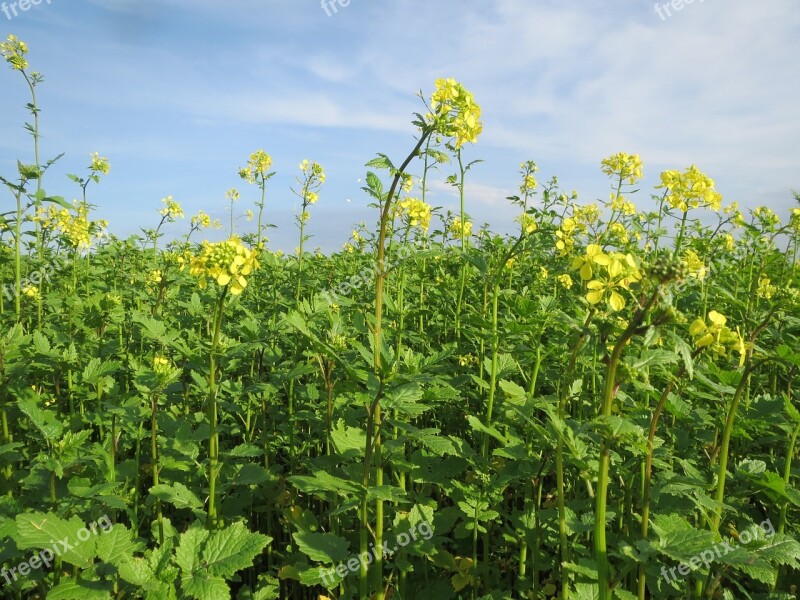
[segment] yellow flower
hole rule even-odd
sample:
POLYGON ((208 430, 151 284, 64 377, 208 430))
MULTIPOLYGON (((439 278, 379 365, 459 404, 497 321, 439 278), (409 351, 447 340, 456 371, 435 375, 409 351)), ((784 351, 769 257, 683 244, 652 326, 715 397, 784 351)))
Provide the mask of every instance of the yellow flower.
MULTIPOLYGON (((611 255, 606 255, 598 261, 600 254, 593 250, 592 262, 603 266, 606 272, 605 276, 600 276, 587 283, 587 290, 586 299, 594 305, 606 300, 609 308, 614 312, 622 310, 626 303, 624 297, 616 290, 621 289, 629 289, 630 285, 641 280, 642 276, 634 258, 631 254, 615 253, 611 255)), ((583 270, 586 265, 581 266, 583 270)))
POLYGON ((197 215, 192 217, 190 222, 192 227, 196 229, 203 229, 207 228, 211 226, 211 219, 209 215, 204 212, 205 211, 200 210, 197 215))
POLYGON ((556 279, 560 285, 567 289, 571 289, 573 285, 573 281, 570 275, 566 274, 561 274, 556 277, 556 279))
POLYGON ((307 204, 311 205, 315 204, 318 200, 319 198, 318 194, 314 192, 310 191, 306 192, 305 200, 307 204))
POLYGON ((110 174, 110 163, 108 158, 102 157, 96 152, 90 155, 91 159, 91 163, 89 169, 96 173, 100 173, 106 175, 110 174))
POLYGON ((611 209, 627 216, 632 216, 637 213, 636 206, 630 201, 620 194, 611 194, 611 209))
POLYGON ((609 256, 604 253, 601 246, 596 244, 591 244, 586 249, 585 256, 574 258, 571 264, 571 270, 580 270, 580 276, 583 281, 587 281, 593 278, 593 264, 606 266, 610 264, 611 260, 609 256))
POLYGON ((156 374, 161 377, 166 377, 170 374, 173 369, 173 366, 170 360, 160 355, 155 355, 153 361, 153 369, 156 374))
POLYGON ((248 283, 247 278, 259 265, 254 252, 244 246, 240 239, 235 236, 226 241, 215 243, 204 242, 199 254, 192 259, 190 266, 190 273, 199 279, 200 288, 205 288, 209 278, 221 287, 229 286, 230 292, 234 296, 242 293, 248 283))
POLYGON ((595 223, 599 220, 601 213, 599 208, 595 203, 587 205, 575 207, 574 217, 580 227, 591 225, 595 223))
POLYGON ((429 122, 435 126, 437 131, 441 134, 455 139, 455 148, 460 149, 465 142, 475 143, 482 130, 481 115, 481 107, 475 103, 474 98, 461 84, 452 79, 439 78, 435 83, 436 89, 432 95, 431 106, 433 113, 428 115, 429 122))
POLYGON ((252 210, 249 209, 244 212, 247 221, 249 222, 250 221, 254 218, 254 214, 252 210))
POLYGON ((534 216, 529 214, 523 214, 514 219, 521 224, 522 230, 525 234, 531 234, 538 229, 538 225, 536 221, 534 216))
POLYGON ((450 232, 455 238, 468 237, 471 235, 472 230, 473 226, 472 222, 468 221, 462 222, 460 218, 456 217, 450 224, 448 228, 450 232))
POLYGON ((431 217, 431 207, 427 203, 415 198, 406 198, 405 200, 398 202, 395 211, 395 217, 400 216, 404 217, 410 226, 414 227, 418 226, 426 232, 429 228, 431 217))
POLYGON ((753 216, 759 220, 764 226, 770 228, 780 224, 780 217, 773 211, 767 207, 763 206, 753 210, 753 216))
POLYGON ((623 152, 619 152, 601 161, 601 171, 608 176, 618 177, 622 181, 626 181, 630 184, 634 184, 642 178, 643 174, 643 170, 641 158, 638 154, 630 154, 623 152))
POLYGON ((669 170, 661 173, 661 184, 655 187, 668 189, 667 201, 670 206, 683 212, 687 212, 690 208, 709 207, 716 211, 720 211, 722 196, 715 189, 715 181, 703 173, 694 164, 682 173, 676 170, 669 170))
POLYGON ((790 224, 793 229, 795 233, 800 233, 800 208, 793 208, 791 212, 790 220, 790 224))
POLYGON ((729 350, 737 351, 740 356, 740 367, 744 364, 746 353, 746 345, 738 329, 734 333, 727 325, 727 317, 713 310, 708 313, 708 323, 699 317, 690 325, 689 332, 695 339, 696 348, 709 348, 713 354, 720 356, 727 355, 729 350))
POLYGON ((576 220, 570 217, 563 220, 559 228, 556 232, 556 248, 559 250, 560 256, 564 256, 571 252, 574 245, 573 233, 579 228, 576 220))
POLYGON ((240 197, 240 192, 235 188, 229 188, 231 189, 227 190, 225 194, 226 198, 232 202, 236 202, 240 197))
POLYGON ((620 243, 625 244, 629 242, 628 230, 623 224, 619 222, 614 222, 609 227, 609 234, 616 238, 620 243))
POLYGON ((263 150, 258 150, 249 157, 247 166, 239 169, 239 173, 240 177, 249 183, 253 184, 258 180, 268 178, 270 169, 272 164, 272 158, 263 150))
POLYGON ((163 276, 162 271, 158 270, 152 270, 148 275, 148 282, 154 284, 159 284, 163 281, 163 276))
POLYGON ((40 296, 40 291, 38 287, 31 284, 29 284, 22 287, 21 291, 24 296, 32 299, 37 300, 40 296))
POLYGON ((706 267, 704 262, 694 250, 688 249, 684 255, 684 261, 688 269, 688 276, 692 277, 700 281, 704 280, 706 276, 706 267))
POLYGON ((28 52, 28 48, 26 44, 13 35, 9 35, 6 42, 0 42, 0 54, 10 65, 12 69, 22 71, 28 68, 28 62, 24 57, 28 52))
POLYGON ((412 175, 405 175, 403 179, 402 187, 402 191, 406 193, 410 193, 414 186, 414 180, 412 175))
POLYGON ((724 235, 726 249, 731 252, 735 247, 735 239, 733 235, 729 233, 728 233, 724 235))
POLYGON ((759 279, 757 293, 758 297, 769 300, 773 298, 773 297, 777 291, 777 287, 771 284, 771 280, 767 277, 763 277, 759 279))
POLYGON ((158 212, 168 221, 172 221, 177 218, 184 218, 184 213, 182 207, 178 202, 174 201, 172 196, 170 195, 160 201, 166 206, 158 212))
POLYGON ((542 265, 539 269, 538 278, 539 280, 543 281, 547 279, 549 275, 549 272, 547 268, 543 266, 542 265))

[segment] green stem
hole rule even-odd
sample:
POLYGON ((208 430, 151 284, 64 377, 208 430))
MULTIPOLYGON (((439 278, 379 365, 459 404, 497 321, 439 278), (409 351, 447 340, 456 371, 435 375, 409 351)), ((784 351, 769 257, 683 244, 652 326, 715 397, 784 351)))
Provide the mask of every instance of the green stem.
MULTIPOLYGON (((158 402, 158 398, 155 392, 151 397, 151 451, 152 473, 153 486, 159 486, 159 470, 158 463, 159 459, 157 442, 158 428, 157 420, 158 402)), ((158 523, 159 541, 159 545, 163 547, 164 541, 164 533, 162 509, 161 503, 158 498, 155 503, 157 523, 158 523)))
POLYGON ((218 421, 217 392, 217 378, 216 374, 217 366, 216 354, 219 341, 219 337, 224 310, 224 304, 228 288, 225 286, 219 296, 214 316, 212 340, 210 358, 208 408, 208 416, 210 428, 209 435, 209 465, 208 469, 209 485, 209 508, 207 518, 207 529, 217 529, 220 524, 218 516, 218 502, 216 484, 219 468, 219 437, 217 429, 218 421))

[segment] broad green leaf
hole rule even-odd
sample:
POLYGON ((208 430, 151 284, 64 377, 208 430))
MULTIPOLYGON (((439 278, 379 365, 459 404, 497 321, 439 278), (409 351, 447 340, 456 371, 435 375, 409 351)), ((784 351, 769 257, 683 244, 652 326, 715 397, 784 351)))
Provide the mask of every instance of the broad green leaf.
POLYGON ((19 549, 47 549, 60 556, 63 561, 82 568, 87 568, 91 566, 96 555, 97 536, 86 528, 86 524, 79 517, 74 516, 69 520, 64 520, 53 514, 37 512, 21 514, 16 517, 17 532, 14 538, 19 549))
POLYGON ((272 538, 262 534, 250 532, 243 523, 237 522, 221 530, 212 532, 207 541, 202 554, 204 567, 211 575, 229 578, 238 571, 252 566, 254 558, 261 553, 272 538))
POLYGON ((326 564, 335 564, 343 561, 348 557, 349 551, 349 542, 345 539, 331 533, 303 532, 297 532, 292 535, 301 552, 314 561, 326 564))
POLYGON ((164 502, 172 504, 177 508, 200 509, 203 504, 195 495, 192 491, 187 488, 184 484, 177 482, 171 485, 161 484, 151 487, 149 491, 155 497, 164 502))

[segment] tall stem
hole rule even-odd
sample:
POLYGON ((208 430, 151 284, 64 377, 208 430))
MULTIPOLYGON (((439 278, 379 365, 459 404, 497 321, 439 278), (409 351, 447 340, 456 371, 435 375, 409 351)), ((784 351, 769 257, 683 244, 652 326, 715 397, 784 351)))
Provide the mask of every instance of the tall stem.
POLYGON ((228 288, 224 287, 219 296, 214 317, 210 360, 208 405, 209 433, 209 465, 208 469, 209 485, 209 508, 207 518, 207 529, 216 529, 219 525, 216 481, 219 470, 219 438, 217 428, 218 421, 217 402, 217 378, 216 374, 217 366, 216 355, 224 309, 224 304, 228 288))

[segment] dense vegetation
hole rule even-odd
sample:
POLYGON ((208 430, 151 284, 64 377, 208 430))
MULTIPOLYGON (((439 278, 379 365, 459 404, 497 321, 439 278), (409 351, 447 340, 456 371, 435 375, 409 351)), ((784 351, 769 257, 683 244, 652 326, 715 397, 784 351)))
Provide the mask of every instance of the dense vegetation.
POLYGON ((238 174, 251 192, 229 191, 228 240, 197 243, 200 233, 216 224, 203 212, 190 219, 185 236, 167 242, 160 228, 183 217, 179 203, 165 197, 153 229, 123 241, 105 233, 106 223, 91 220, 91 191, 111 169, 108 160, 94 153, 87 174, 70 176, 81 197, 73 205, 46 193, 44 183, 53 161, 40 157, 39 74, 29 71, 26 44, 11 36, 0 48, 7 63, 29 85, 33 160, 19 162, 16 176, 1 179, 14 203, 0 222, 2 289, 0 296, 0 526, 3 597, 60 599, 485 598, 637 599, 652 598, 793 598, 800 558, 795 456, 800 423, 798 408, 800 207, 783 219, 764 206, 744 215, 735 204, 725 206, 711 179, 695 167, 661 173, 661 184, 642 211, 633 202, 643 173, 640 157, 622 152, 601 161, 611 186, 609 200, 583 204, 554 179, 539 183, 534 162, 522 162, 516 235, 474 229, 468 215, 470 162, 461 154, 481 133, 480 108, 461 84, 443 79, 414 123, 418 136, 401 164, 382 154, 368 163, 365 189, 379 217, 374 228, 358 227, 342 251, 329 256, 304 250, 313 206, 324 192, 325 173, 318 163, 302 161, 297 179, 299 248, 292 256, 270 251, 264 237, 272 196, 270 155, 256 151, 238 174), (429 183, 443 178, 460 193, 460 212, 443 214, 427 203, 429 183), (234 219, 248 195, 256 197, 250 234, 236 235, 234 219))

